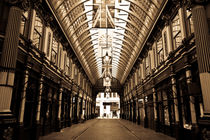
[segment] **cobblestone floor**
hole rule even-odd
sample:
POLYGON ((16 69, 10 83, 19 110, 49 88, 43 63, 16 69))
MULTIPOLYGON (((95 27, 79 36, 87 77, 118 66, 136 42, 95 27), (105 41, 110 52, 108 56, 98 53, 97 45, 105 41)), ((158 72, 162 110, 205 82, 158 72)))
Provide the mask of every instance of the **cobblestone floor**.
POLYGON ((161 133, 158 133, 150 129, 143 128, 143 127, 126 120, 110 119, 95 119, 93 120, 89 120, 84 123, 76 124, 68 128, 65 128, 60 131, 62 132, 55 132, 50 134, 46 136, 40 137, 40 140, 175 140, 175 138, 170 137, 161 133))

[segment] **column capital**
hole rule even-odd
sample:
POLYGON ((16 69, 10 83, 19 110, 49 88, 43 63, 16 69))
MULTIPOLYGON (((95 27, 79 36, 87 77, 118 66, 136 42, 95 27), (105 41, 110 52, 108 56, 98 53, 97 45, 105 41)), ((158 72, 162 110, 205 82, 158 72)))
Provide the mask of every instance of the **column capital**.
POLYGON ((30 0, 5 0, 5 2, 6 2, 12 6, 15 6, 20 8, 21 9, 26 10, 24 11, 28 10, 31 5, 31 4, 30 0))
POLYGON ((188 8, 191 8, 197 5, 206 5, 208 2, 208 0, 185 0, 185 4, 186 4, 188 8))

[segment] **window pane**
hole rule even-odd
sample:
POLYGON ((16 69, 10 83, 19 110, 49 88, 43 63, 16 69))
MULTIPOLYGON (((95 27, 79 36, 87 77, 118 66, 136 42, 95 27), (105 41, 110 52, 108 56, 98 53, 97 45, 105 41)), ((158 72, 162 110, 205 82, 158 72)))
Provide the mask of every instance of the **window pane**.
POLYGON ((47 56, 49 56, 50 49, 51 41, 51 33, 49 31, 48 35, 48 39, 47 50, 47 56))
POLYGON ((42 32, 43 28, 43 24, 41 19, 36 15, 35 20, 34 31, 33 38, 33 42, 36 47, 37 47, 38 49, 41 44, 42 32))
POLYGON ((165 31, 164 34, 164 38, 165 50, 166 56, 168 56, 168 50, 167 39, 167 35, 165 31))
POLYGON ((192 19, 192 15, 191 11, 187 9, 186 11, 187 17, 187 23, 189 35, 194 32, 194 28, 192 19))
POLYGON ((26 13, 25 11, 21 17, 21 21, 20 30, 20 34, 25 35, 25 32, 28 19, 28 11, 26 11, 26 13))
POLYGON ((157 63, 158 65, 162 62, 164 61, 164 54, 163 49, 163 45, 162 36, 157 42, 157 63))
POLYGON ((52 48, 51 61, 55 63, 56 63, 57 56, 58 48, 58 43, 54 37, 53 38, 52 48))
POLYGON ((179 14, 177 14, 172 21, 172 29, 173 33, 174 45, 175 48, 179 47, 181 44, 182 39, 181 36, 181 30, 180 23, 179 14))

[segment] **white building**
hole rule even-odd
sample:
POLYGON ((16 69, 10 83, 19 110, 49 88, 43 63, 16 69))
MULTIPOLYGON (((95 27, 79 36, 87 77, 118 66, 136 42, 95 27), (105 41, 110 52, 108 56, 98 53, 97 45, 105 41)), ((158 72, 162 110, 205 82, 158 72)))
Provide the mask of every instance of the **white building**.
POLYGON ((96 100, 96 112, 98 113, 98 117, 101 118, 119 118, 120 116, 120 100, 119 96, 115 91, 113 94, 113 92, 109 94, 102 93, 98 93, 96 100))

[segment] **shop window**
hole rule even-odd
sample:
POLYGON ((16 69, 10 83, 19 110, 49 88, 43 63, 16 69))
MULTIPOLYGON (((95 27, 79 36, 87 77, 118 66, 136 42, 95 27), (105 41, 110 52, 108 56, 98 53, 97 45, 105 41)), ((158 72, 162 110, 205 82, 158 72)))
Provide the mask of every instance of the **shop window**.
POLYGON ((157 53, 157 65, 159 65, 164 61, 164 57, 163 46, 163 42, 162 37, 158 39, 157 44, 157 49, 156 47, 157 53))
POLYGON ((181 44, 182 40, 181 31, 180 21, 179 14, 178 14, 173 18, 172 23, 172 29, 173 37, 174 45, 174 49, 178 48, 181 44))
POLYGON ((26 36, 26 32, 28 23, 29 19, 28 21, 29 16, 29 12, 27 11, 23 13, 21 17, 20 31, 20 34, 24 36, 26 36))
POLYGON ((42 39, 43 29, 43 22, 40 17, 37 16, 39 15, 36 15, 35 20, 34 26, 33 39, 33 44, 37 47, 35 48, 40 48, 42 39))
POLYGON ((188 30, 188 35, 192 35, 190 34, 194 32, 194 28, 192 18, 192 14, 190 10, 188 8, 186 11, 186 22, 188 30))
POLYGON ((51 57, 51 61, 56 64, 57 63, 58 51, 58 41, 54 38, 56 37, 53 37, 52 46, 51 57))

